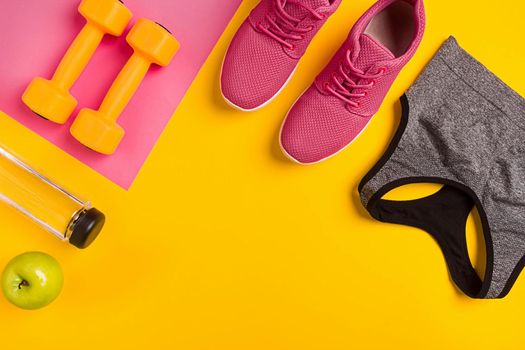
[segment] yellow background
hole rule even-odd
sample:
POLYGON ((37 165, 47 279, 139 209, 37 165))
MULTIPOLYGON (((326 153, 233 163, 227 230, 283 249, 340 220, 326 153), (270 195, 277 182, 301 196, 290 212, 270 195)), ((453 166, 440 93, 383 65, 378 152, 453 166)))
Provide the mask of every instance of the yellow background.
MULTIPOLYGON (((413 228, 379 223, 371 219, 358 201, 356 185, 384 151, 398 123, 398 100, 449 34, 455 34, 461 45, 521 94, 525 94, 524 5, 522 1, 467 0, 426 0, 428 27, 421 49, 402 73, 369 128, 350 148, 323 164, 307 167, 291 164, 279 151, 277 137, 280 124, 289 106, 310 83, 340 45, 357 18, 374 2, 370 0, 346 0, 313 42, 290 85, 273 103, 258 112, 246 114, 229 109, 219 96, 218 79, 222 57, 233 34, 257 0, 245 0, 196 79, 131 189, 128 193, 11 120, 3 118, 0 123, 0 140, 74 192, 85 195, 108 215, 107 227, 92 247, 83 252, 58 241, 12 211, 0 209, 0 266, 19 253, 37 249, 57 257, 65 271, 65 286, 60 297, 46 309, 30 312, 19 310, 0 297, 1 349, 270 349, 524 349, 525 279, 522 275, 507 298, 500 300, 471 300, 453 286, 437 244, 426 233, 413 228)), ((475 220, 469 221, 469 246, 478 268, 484 260, 476 243, 475 220)), ((417 197, 436 189, 431 185, 398 189, 396 196, 417 197)))

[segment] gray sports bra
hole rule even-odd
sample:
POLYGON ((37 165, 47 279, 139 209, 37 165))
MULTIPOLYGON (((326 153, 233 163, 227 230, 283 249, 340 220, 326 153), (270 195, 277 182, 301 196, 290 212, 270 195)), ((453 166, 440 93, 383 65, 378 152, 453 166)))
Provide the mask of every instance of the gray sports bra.
POLYGON ((461 48, 452 36, 445 43, 401 101, 403 113, 399 128, 386 153, 362 181, 359 187, 362 203, 374 218, 381 221, 418 227, 430 233, 441 247, 453 280, 467 295, 477 298, 501 298, 507 294, 525 265, 525 100, 461 48), (466 219, 474 206, 479 210, 486 246, 486 272, 482 279, 477 275, 468 256, 465 232, 466 219), (406 184, 419 182, 439 183, 444 185, 440 191, 425 198, 407 201, 383 200, 382 196, 392 189, 406 184))

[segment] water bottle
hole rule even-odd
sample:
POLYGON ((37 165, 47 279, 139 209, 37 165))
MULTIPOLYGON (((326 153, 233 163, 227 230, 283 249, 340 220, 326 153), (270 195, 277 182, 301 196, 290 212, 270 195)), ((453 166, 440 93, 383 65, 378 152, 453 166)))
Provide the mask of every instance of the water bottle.
POLYGON ((2 202, 15 209, 61 240, 67 242, 81 249, 88 247, 100 233, 105 221, 105 217, 103 213, 92 207, 90 202, 79 199, 28 165, 10 151, 0 146, 0 210, 8 209, 2 202))

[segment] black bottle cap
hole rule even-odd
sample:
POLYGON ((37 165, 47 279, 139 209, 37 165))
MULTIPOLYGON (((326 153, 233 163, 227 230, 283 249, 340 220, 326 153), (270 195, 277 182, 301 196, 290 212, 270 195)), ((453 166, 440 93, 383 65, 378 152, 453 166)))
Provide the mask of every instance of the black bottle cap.
POLYGON ((78 248, 83 249, 87 248, 96 238, 102 229, 104 225, 105 221, 105 215, 101 212, 95 208, 91 208, 80 215, 73 227, 73 230, 69 240, 70 243, 78 248))

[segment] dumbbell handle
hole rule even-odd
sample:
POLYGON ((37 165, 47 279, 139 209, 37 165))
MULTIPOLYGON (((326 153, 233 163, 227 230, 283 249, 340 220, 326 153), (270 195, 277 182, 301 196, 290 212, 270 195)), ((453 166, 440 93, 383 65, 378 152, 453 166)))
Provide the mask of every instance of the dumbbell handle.
POLYGON ((151 64, 152 63, 140 55, 134 53, 120 72, 107 94, 102 103, 99 110, 104 117, 112 121, 116 121, 127 105, 137 90, 148 71, 151 64))
POLYGON ((68 91, 73 85, 87 65, 90 59, 96 50, 103 38, 104 34, 100 29, 88 22, 77 36, 61 61, 52 79, 56 83, 58 87, 68 91))

